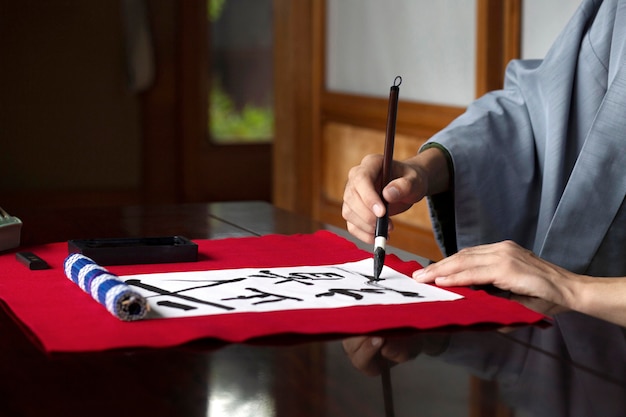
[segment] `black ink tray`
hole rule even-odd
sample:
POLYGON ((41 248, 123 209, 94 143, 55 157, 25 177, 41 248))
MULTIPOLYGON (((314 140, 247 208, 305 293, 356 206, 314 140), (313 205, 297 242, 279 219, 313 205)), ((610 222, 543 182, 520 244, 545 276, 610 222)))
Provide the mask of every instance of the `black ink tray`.
POLYGON ((68 253, 80 253, 90 258, 100 265, 120 265, 143 264, 189 262, 197 262, 198 245, 186 238, 181 236, 169 236, 165 237, 127 238, 79 239, 68 241, 68 253))

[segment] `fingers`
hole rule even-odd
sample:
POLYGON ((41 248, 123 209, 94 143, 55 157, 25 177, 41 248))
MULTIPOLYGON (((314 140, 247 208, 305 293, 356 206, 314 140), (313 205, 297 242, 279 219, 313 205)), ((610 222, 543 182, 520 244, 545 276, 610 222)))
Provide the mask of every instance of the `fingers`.
POLYGON ((368 376, 374 376, 380 374, 381 368, 378 354, 385 341, 380 337, 361 336, 343 340, 343 346, 346 353, 350 359, 354 367, 368 376))
POLYGON ((491 284, 500 284, 501 289, 507 290, 508 283, 500 281, 505 275, 504 271, 509 274, 522 269, 514 264, 518 263, 522 264, 526 261, 522 259, 532 253, 509 241, 492 244, 482 245, 464 249, 455 254, 425 268, 414 272, 413 277, 416 281, 424 283, 434 283, 441 286, 461 286, 491 284))
POLYGON ((363 336, 346 339, 343 342, 343 346, 346 353, 349 357, 354 367, 367 375, 372 376, 379 375, 382 367, 384 363, 381 359, 383 358, 397 364, 408 361, 416 356, 419 352, 421 348, 421 340, 414 338, 392 338, 386 339, 376 336, 363 336))
POLYGON ((381 356, 391 362, 399 364, 410 360, 417 356, 421 349, 421 340, 418 338, 409 338, 403 337, 401 338, 390 338, 386 340, 381 349, 381 356))
POLYGON ((342 215, 346 222, 348 231, 354 236, 364 242, 369 243, 374 243, 374 236, 376 220, 376 216, 371 212, 373 211, 363 208, 357 209, 353 209, 351 205, 344 201, 342 208, 342 215))
POLYGON ((375 227, 376 217, 384 215, 385 209, 384 204, 375 188, 382 166, 382 155, 368 155, 362 160, 361 164, 351 169, 349 173, 348 180, 344 191, 342 211, 342 215, 347 223, 348 231, 361 240, 372 244, 375 227))
POLYGON ((430 265, 413 273, 413 278, 417 281, 423 283, 433 283, 444 286, 457 285, 469 285, 468 282, 477 283, 472 281, 481 277, 480 271, 484 266, 486 261, 480 254, 484 252, 478 248, 465 249, 436 263, 430 265))
POLYGON ((417 167, 395 161, 394 164, 394 178, 383 190, 383 198, 389 203, 390 209, 390 214, 394 215, 407 209, 415 203, 423 198, 425 194, 425 188, 424 177, 426 174, 421 170, 418 171, 417 167))
POLYGON ((350 170, 343 197, 342 216, 346 220, 348 231, 356 237, 365 242, 373 244, 376 218, 385 214, 385 202, 388 203, 389 214, 394 215, 406 210, 423 197, 424 193, 424 185, 423 178, 419 178, 418 169, 402 162, 394 161, 392 168, 392 180, 383 190, 384 202, 381 198, 377 189, 380 178, 380 174, 382 167, 382 155, 368 155, 362 160, 360 165, 354 167, 350 170))
POLYGON ((461 286, 480 285, 493 284, 493 279, 491 271, 493 267, 486 265, 480 265, 465 269, 456 268, 456 263, 450 266, 454 269, 442 268, 436 271, 426 270, 421 270, 417 271, 413 274, 413 278, 418 282, 423 283, 433 283, 439 286, 461 286))

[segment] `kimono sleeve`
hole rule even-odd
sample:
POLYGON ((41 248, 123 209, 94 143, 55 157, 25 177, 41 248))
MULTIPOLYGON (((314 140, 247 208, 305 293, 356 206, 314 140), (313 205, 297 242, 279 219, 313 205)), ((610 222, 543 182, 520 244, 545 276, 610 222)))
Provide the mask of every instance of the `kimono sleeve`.
POLYGON ((532 213, 536 211, 537 191, 536 154, 533 127, 518 81, 519 71, 528 72, 538 65, 539 61, 515 61, 508 65, 505 88, 487 94, 470 105, 466 112, 429 140, 422 149, 434 146, 445 148, 454 170, 451 191, 429 197, 429 204, 435 235, 442 251, 447 257, 459 248, 508 239, 529 241, 534 232, 528 225, 533 223, 532 213))

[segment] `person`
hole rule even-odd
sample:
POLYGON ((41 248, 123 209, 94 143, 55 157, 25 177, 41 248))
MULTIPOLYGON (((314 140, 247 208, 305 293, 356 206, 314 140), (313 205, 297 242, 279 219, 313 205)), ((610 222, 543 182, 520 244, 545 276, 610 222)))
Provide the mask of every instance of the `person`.
MULTIPOLYGON (((470 104, 464 114, 427 141, 418 154, 405 161, 393 161, 391 182, 381 191, 391 215, 399 214, 424 198, 428 199, 435 236, 446 258, 414 273, 414 280, 445 286, 488 284, 526 296, 536 297, 626 326, 626 168, 626 0, 584 0, 542 60, 514 60, 507 66, 504 88, 487 94, 470 104)), ((342 213, 350 233, 366 242, 373 243, 375 217, 384 215, 385 207, 374 185, 380 175, 382 160, 381 155, 369 155, 350 171, 344 194, 342 213)))

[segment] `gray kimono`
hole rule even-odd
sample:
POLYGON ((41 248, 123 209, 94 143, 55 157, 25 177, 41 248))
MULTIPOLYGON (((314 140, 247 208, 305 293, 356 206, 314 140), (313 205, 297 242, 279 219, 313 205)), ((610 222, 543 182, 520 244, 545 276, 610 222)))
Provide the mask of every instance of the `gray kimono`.
POLYGON ((429 141, 443 146, 449 153, 454 169, 454 182, 451 193, 434 196, 429 201, 436 233, 443 249, 451 246, 460 248, 510 239, 532 250, 541 257, 575 272, 601 276, 626 275, 626 146, 626 0, 585 0, 543 60, 512 61, 507 69, 504 89, 487 94, 470 105, 465 113, 429 141), (446 211, 445 202, 453 200, 453 210, 446 211))

